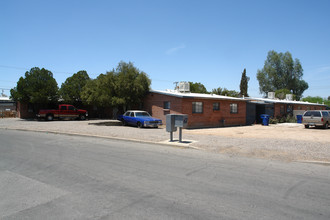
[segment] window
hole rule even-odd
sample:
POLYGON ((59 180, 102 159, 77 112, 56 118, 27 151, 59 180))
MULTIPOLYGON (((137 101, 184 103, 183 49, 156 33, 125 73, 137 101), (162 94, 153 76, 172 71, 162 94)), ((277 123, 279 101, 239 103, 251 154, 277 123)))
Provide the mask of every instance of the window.
POLYGON ((284 114, 285 113, 284 110, 284 106, 282 104, 280 107, 280 114, 284 114))
POLYGON ((213 110, 215 111, 220 110, 220 104, 218 101, 217 103, 213 103, 213 110))
POLYGON ((68 106, 68 110, 70 110, 74 111, 76 109, 72 106, 68 106))
POLYGON ((238 113, 238 104, 234 103, 230 104, 230 113, 238 113))
POLYGON ((164 109, 170 109, 170 102, 168 101, 164 101, 164 109))
POLYGON ((60 110, 67 110, 67 106, 61 106, 60 110))
POLYGON ((203 113, 203 102, 192 102, 192 113, 203 113))

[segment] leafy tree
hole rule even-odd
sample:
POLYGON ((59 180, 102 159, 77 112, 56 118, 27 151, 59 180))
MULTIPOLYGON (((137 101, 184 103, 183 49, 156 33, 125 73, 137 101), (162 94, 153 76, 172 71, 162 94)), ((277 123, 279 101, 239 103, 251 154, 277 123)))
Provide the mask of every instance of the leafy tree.
POLYGON ((260 93, 268 94, 266 92, 274 91, 282 89, 287 89, 291 91, 296 96, 299 101, 302 96, 303 92, 308 88, 308 84, 302 78, 303 74, 303 70, 300 61, 297 59, 293 60, 291 53, 287 52, 283 54, 284 53, 278 53, 274 51, 269 51, 263 69, 257 71, 257 78, 259 82, 259 87, 260 93))
POLYGON ((83 99, 85 103, 90 104, 94 104, 97 106, 103 107, 107 107, 112 106, 112 98, 114 95, 115 85, 115 78, 114 73, 115 72, 111 71, 104 74, 100 74, 96 79, 87 81, 85 86, 83 88, 81 95, 82 101, 83 99))
POLYGON ((88 81, 83 89, 82 96, 83 100, 89 104, 94 104, 105 107, 106 106, 121 107, 125 112, 125 110, 133 107, 138 106, 142 103, 143 99, 148 92, 150 87, 151 81, 148 77, 147 74, 139 70, 131 63, 120 62, 115 70, 110 71, 105 74, 101 74, 94 80, 88 81))
POLYGON ((209 93, 203 84, 199 82, 197 83, 189 82, 190 86, 190 92, 195 93, 201 93, 205 94, 209 93))
POLYGON ((243 96, 248 97, 248 82, 250 79, 250 78, 246 76, 246 69, 244 69, 242 73, 242 75, 240 85, 240 96, 243 96))
POLYGON ((217 87, 219 88, 214 89, 213 88, 211 93, 214 94, 218 95, 222 95, 223 89, 221 87, 217 87))
POLYGON ((224 87, 222 94, 222 95, 226 96, 235 97, 239 97, 240 95, 238 91, 233 90, 229 90, 225 88, 224 87))
POLYGON ((115 74, 116 78, 115 87, 115 95, 112 100, 112 105, 117 106, 122 106, 124 111, 128 108, 128 109, 140 104, 149 91, 151 82, 146 73, 136 68, 131 62, 127 63, 121 61, 117 66, 115 74))
POLYGON ((25 78, 21 77, 17 83, 17 86, 10 91, 12 99, 16 101, 26 102, 30 102, 34 104, 38 103, 39 104, 45 104, 57 102, 58 98, 58 88, 57 83, 53 76, 52 72, 43 68, 35 67, 25 73, 25 78))
POLYGON ((322 103, 323 102, 323 98, 319 96, 311 97, 313 96, 308 96, 304 98, 301 100, 313 103, 322 103))
POLYGON ((80 71, 67 78, 66 80, 62 85, 59 91, 59 93, 64 100, 65 102, 77 105, 81 103, 82 102, 81 93, 83 88, 90 79, 86 71, 80 71))
POLYGON ((308 96, 304 98, 301 100, 313 103, 317 103, 321 104, 323 103, 328 106, 330 106, 330 101, 319 96, 311 97, 313 96, 308 96))
POLYGON ((213 95, 214 94, 226 96, 235 97, 239 97, 240 95, 241 94, 237 91, 233 90, 229 90, 225 88, 221 89, 223 88, 219 87, 217 88, 212 90, 213 95))

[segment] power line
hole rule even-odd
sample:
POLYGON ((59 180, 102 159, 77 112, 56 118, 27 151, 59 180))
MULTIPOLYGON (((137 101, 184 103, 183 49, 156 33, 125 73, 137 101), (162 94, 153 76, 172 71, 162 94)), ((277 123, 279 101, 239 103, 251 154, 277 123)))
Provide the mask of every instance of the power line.
MULTIPOLYGON (((4 65, 0 65, 0 68, 5 68, 12 69, 23 70, 27 71, 31 70, 29 68, 19 67, 10 66, 4 65)), ((75 73, 69 72, 53 71, 51 71, 52 73, 61 74, 73 75, 75 73)), ((98 74, 88 74, 91 75, 100 75, 98 74)))

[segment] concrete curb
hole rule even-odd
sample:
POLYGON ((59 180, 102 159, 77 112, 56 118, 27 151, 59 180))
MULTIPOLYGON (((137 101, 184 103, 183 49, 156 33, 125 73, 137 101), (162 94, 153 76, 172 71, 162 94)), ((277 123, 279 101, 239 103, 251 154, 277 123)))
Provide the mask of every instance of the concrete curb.
POLYGON ((198 150, 203 150, 202 148, 194 147, 188 144, 193 143, 198 141, 189 141, 190 143, 184 143, 180 143, 176 141, 172 142, 168 141, 163 141, 157 142, 144 140, 125 138, 117 137, 113 137, 98 135, 85 134, 79 133, 61 132, 45 130, 35 130, 16 128, 0 128, 0 129, 9 130, 27 131, 32 132, 46 133, 57 134, 77 136, 86 137, 92 137, 108 139, 115 140, 123 141, 127 141, 139 143, 154 144, 158 144, 167 146, 171 146, 181 148, 188 148, 198 150))

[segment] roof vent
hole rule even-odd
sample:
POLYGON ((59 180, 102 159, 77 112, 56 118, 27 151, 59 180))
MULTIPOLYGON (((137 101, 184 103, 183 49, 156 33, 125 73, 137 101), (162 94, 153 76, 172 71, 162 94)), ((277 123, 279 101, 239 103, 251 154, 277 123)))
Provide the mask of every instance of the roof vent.
POLYGON ((275 92, 268 92, 268 98, 271 99, 275 99, 275 92))
POLYGON ((179 92, 184 92, 182 93, 189 92, 190 92, 190 86, 189 82, 182 81, 184 82, 180 82, 179 85, 179 92))

